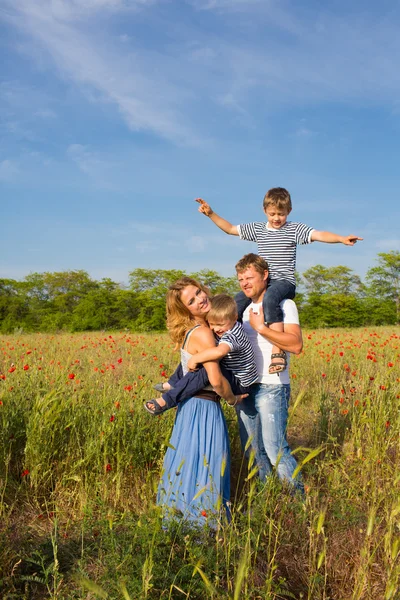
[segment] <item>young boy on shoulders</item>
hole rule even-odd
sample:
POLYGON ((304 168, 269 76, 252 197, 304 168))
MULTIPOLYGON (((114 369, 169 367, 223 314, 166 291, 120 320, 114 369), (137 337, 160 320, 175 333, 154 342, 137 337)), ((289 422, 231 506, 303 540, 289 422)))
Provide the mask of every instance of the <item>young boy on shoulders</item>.
MULTIPOLYGON (((295 295, 295 274, 297 245, 302 245, 317 241, 327 243, 341 243, 351 246, 363 238, 353 235, 344 236, 325 231, 318 231, 304 224, 286 220, 292 209, 290 193, 284 188, 277 187, 269 190, 264 197, 263 206, 267 221, 237 225, 233 225, 213 211, 209 204, 199 197, 195 200, 200 204, 199 211, 211 219, 225 233, 238 236, 243 240, 257 242, 259 256, 267 260, 269 267, 268 287, 263 300, 263 306, 265 322, 272 330, 283 332, 283 317, 280 302, 285 299, 293 299, 295 295)), ((272 352, 269 372, 278 374, 285 370, 287 362, 286 353, 278 347, 274 345, 272 352)), ((240 319, 249 302, 243 292, 239 292, 235 298, 240 319)))
POLYGON ((249 386, 257 381, 258 376, 253 349, 241 323, 237 322, 238 314, 235 300, 226 294, 219 294, 210 299, 211 308, 207 315, 207 321, 215 336, 218 343, 214 348, 210 348, 188 358, 186 368, 182 371, 180 365, 168 383, 158 384, 154 387, 159 391, 164 391, 163 397, 147 401, 143 404, 147 411, 154 415, 160 414, 171 408, 176 407, 179 402, 195 396, 201 389, 209 384, 206 371, 201 365, 205 362, 212 361, 220 361, 221 372, 228 380, 235 395, 247 394, 249 386))

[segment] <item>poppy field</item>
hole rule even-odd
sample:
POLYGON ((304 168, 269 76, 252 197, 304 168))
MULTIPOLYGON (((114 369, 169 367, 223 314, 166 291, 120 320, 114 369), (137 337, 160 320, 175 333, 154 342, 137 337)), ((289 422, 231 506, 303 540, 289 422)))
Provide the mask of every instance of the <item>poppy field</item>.
POLYGON ((393 327, 304 331, 304 351, 291 359, 292 398, 288 437, 305 481, 306 498, 294 496, 273 477, 262 485, 257 478, 251 456, 248 465, 240 448, 235 411, 224 404, 232 448, 232 523, 209 529, 205 513, 203 530, 192 530, 178 522, 168 530, 163 529, 160 512, 155 503, 157 485, 174 418, 174 410, 154 418, 143 409, 143 401, 156 397, 152 384, 168 379, 180 358, 166 334, 136 334, 125 331, 82 334, 17 334, 0 337, 0 590, 2 599, 142 599, 227 599, 290 598, 316 600, 398 600, 400 572, 400 333, 393 327))

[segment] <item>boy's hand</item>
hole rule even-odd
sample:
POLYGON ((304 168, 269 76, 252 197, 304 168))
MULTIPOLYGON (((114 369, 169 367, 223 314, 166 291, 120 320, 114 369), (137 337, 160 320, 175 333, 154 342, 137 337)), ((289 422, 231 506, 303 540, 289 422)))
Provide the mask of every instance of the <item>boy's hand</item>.
POLYGON ((196 198, 195 201, 200 204, 198 211, 204 214, 209 217, 213 214, 213 211, 207 202, 200 198, 196 198))
POLYGON ((194 358, 195 357, 191 357, 188 362, 187 365, 187 366, 190 371, 194 371, 198 369, 198 364, 194 358))
POLYGON ((345 236, 343 240, 343 244, 352 246, 356 244, 357 241, 361 241, 364 239, 362 238, 357 236, 351 235, 347 236, 345 236))

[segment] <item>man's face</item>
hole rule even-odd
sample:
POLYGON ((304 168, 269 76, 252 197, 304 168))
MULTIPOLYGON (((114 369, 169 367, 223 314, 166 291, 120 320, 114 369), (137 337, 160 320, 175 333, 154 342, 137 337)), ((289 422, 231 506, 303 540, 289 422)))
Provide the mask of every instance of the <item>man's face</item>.
POLYGON ((257 271, 254 266, 250 266, 244 271, 238 273, 238 278, 239 284, 246 297, 250 298, 254 302, 260 302, 266 288, 266 284, 268 276, 268 272, 267 270, 262 274, 257 271))

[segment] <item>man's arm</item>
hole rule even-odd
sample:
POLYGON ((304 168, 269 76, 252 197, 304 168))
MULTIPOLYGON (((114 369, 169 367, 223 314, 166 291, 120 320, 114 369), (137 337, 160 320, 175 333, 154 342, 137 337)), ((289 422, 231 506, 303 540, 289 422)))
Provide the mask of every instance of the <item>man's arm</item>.
POLYGON ((320 231, 314 230, 311 234, 311 241, 317 241, 327 243, 343 243, 344 245, 348 245, 352 246, 356 244, 357 241, 362 241, 363 238, 353 235, 346 236, 342 236, 337 234, 325 231, 320 231))
POLYGON ((229 222, 218 215, 213 211, 207 202, 200 198, 194 200, 200 204, 198 211, 202 213, 209 217, 221 230, 228 234, 238 236, 239 234, 237 226, 233 225, 229 222))
POLYGON ((261 305, 258 313, 254 313, 252 309, 250 309, 249 320, 250 324, 258 333, 283 350, 296 354, 301 352, 303 345, 302 334, 300 325, 292 323, 284 323, 284 332, 274 331, 265 325, 262 305, 261 305))
POLYGON ((191 370, 195 370, 199 364, 202 364, 209 361, 219 361, 231 351, 231 349, 229 345, 224 342, 215 347, 207 349, 200 352, 191 357, 188 362, 188 368, 191 370))

